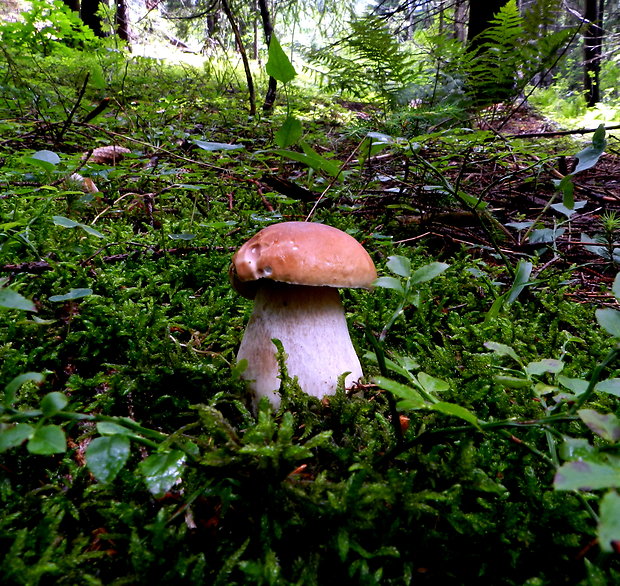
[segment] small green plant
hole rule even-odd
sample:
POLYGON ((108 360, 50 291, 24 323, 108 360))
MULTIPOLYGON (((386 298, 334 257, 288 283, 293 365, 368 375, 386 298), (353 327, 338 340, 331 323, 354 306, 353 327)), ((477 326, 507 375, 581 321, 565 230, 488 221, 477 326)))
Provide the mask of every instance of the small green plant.
POLYGON ((378 337, 379 342, 383 342, 392 326, 408 307, 419 308, 422 301, 420 290, 420 285, 437 277, 449 268, 449 264, 438 262, 432 262, 413 271, 409 258, 399 255, 389 256, 386 267, 394 276, 387 276, 379 277, 375 283, 376 286, 392 290, 398 298, 397 306, 378 337))
POLYGON ((141 462, 138 468, 148 488, 153 494, 161 496, 178 480, 187 454, 195 454, 195 449, 184 445, 184 450, 171 449, 159 444, 165 440, 171 441, 166 435, 143 427, 128 418, 87 415, 66 410, 70 402, 65 394, 58 392, 47 393, 40 401, 38 409, 19 410, 14 408, 19 388, 28 383, 42 384, 44 377, 41 373, 30 372, 20 375, 6 385, 0 411, 0 453, 19 446, 24 443, 31 454, 48 455, 63 453, 67 450, 66 434, 62 426, 53 422, 95 422, 100 436, 90 442, 86 451, 86 464, 95 478, 102 483, 111 482, 126 464, 130 453, 130 440, 155 449, 155 453, 141 462))
POLYGON ((10 309, 34 312, 36 309, 35 304, 15 290, 7 286, 8 282, 8 278, 0 278, 0 309, 10 309))
POLYGON ((581 234, 581 242, 589 244, 583 247, 590 252, 604 259, 604 260, 617 267, 620 262, 620 244, 619 240, 620 228, 620 218, 615 211, 608 211, 601 215, 599 222, 602 232, 596 233, 593 238, 584 233, 581 234))

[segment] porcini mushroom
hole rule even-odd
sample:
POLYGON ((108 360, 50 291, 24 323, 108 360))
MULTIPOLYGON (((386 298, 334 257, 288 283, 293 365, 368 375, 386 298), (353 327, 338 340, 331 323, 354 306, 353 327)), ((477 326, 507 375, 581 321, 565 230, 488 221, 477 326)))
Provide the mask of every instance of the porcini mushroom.
POLYGON ((345 384, 347 388, 362 377, 362 369, 350 337, 343 308, 337 288, 370 288, 377 276, 373 261, 360 243, 347 233, 327 225, 307 222, 284 222, 266 227, 253 236, 233 256, 230 273, 232 285, 241 295, 254 300, 254 308, 238 351, 237 360, 247 359, 248 366, 243 375, 253 393, 255 406, 262 396, 267 396, 274 407, 279 407, 281 397, 278 391, 280 386, 277 350, 272 340, 280 339, 286 356, 286 367, 290 377, 297 377, 301 389, 308 394, 319 398, 336 393, 339 378, 346 372, 345 384))

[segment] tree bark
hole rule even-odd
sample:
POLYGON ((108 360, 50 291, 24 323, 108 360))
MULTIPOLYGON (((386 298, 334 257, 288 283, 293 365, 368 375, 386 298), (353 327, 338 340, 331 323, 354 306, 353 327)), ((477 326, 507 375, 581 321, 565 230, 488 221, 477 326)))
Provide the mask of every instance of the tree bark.
POLYGON ((228 0, 220 0, 222 8, 228 20, 234 35, 237 47, 243 63, 248 88, 249 98, 249 112, 252 117, 256 114, 256 102, 254 84, 248 58, 244 46, 242 37, 229 4, 228 0))
POLYGON ((130 35, 129 20, 126 0, 116 0, 116 13, 115 17, 116 33, 120 39, 128 43, 130 39, 130 35))
POLYGON ((454 31, 453 36, 464 43, 467 38, 467 24, 468 2, 465 0, 457 0, 455 4, 455 12, 454 31))
MULTIPOLYGON (((258 0, 258 4, 267 46, 269 46, 273 32, 273 26, 266 0, 258 0)), ((268 86, 264 102, 262 108, 264 112, 271 112, 273 109, 277 94, 277 80, 270 76, 268 82, 268 86)))
POLYGON ((602 55, 603 32, 602 23, 602 9, 603 1, 599 6, 599 0, 586 0, 584 14, 585 25, 584 36, 584 88, 587 106, 592 107, 600 101, 600 71, 602 55))

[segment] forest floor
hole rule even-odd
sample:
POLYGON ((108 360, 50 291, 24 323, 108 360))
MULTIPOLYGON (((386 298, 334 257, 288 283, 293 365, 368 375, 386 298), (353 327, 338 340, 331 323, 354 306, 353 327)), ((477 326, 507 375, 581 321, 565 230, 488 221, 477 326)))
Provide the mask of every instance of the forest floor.
POLYGON ((2 584, 69 583, 349 583, 559 584, 619 583, 618 559, 598 554, 597 535, 617 544, 614 508, 592 513, 598 493, 573 489, 593 486, 588 471, 607 475, 595 485, 607 490, 616 467, 602 465, 618 444, 617 401, 617 312, 605 312, 598 328, 594 307, 617 304, 608 292, 620 260, 620 148, 613 135, 595 165, 573 176, 575 208, 567 209, 555 183, 574 172, 578 154, 592 142, 592 133, 564 134, 530 108, 468 120, 449 118, 453 111, 380 113, 375 106, 341 102, 323 94, 294 105, 304 125, 304 143, 276 149, 274 138, 286 113, 248 118, 244 93, 222 83, 208 95, 200 78, 188 70, 174 76, 156 62, 136 60, 134 72, 119 58, 116 85, 77 95, 86 85, 80 68, 69 68, 67 96, 46 84, 6 86, 4 136, 0 142, 0 290, 9 295, 1 318, 0 377, 6 385, 0 410, 1 491, 0 570, 2 584), (306 395, 283 373, 284 409, 252 415, 237 353, 253 305, 233 292, 226 276, 234 250, 266 224, 310 218, 350 232, 371 254, 383 281, 372 291, 346 292, 347 322, 369 383, 321 402, 306 395), (123 146, 124 157, 94 161, 93 148, 123 146), (514 288, 515 274, 528 275, 514 288))
MULTIPOLYGON (((528 106, 508 113, 495 109, 488 120, 480 119, 479 129, 489 130, 507 146, 494 157, 482 148, 480 156, 473 150, 441 168, 449 182, 465 192, 486 202, 488 215, 447 206, 437 199, 437 192, 428 189, 428 177, 416 177, 415 170, 408 172, 407 189, 413 192, 419 208, 416 212, 399 214, 397 219, 403 226, 416 227, 415 235, 400 242, 423 242, 432 250, 450 252, 464 247, 491 263, 502 254, 513 262, 534 256, 540 258, 536 273, 550 267, 562 270, 571 269, 574 300, 585 302, 602 302, 611 297, 606 293, 617 271, 620 258, 620 241, 603 237, 602 217, 620 216, 620 143, 617 136, 608 135, 606 151, 593 167, 573 176, 575 208, 569 211, 562 206, 562 195, 556 187, 557 182, 574 171, 578 157, 564 155, 539 157, 531 152, 533 143, 542 154, 555 151, 560 143, 576 154, 591 142, 594 129, 575 131, 558 130, 553 123, 528 106)), ((397 177, 396 169, 402 162, 388 156, 383 160, 378 156, 373 169, 384 177, 397 177)), ((383 192, 399 193, 402 182, 396 179, 383 185, 383 192)), ((438 159, 442 153, 424 152, 426 160, 438 159)), ((382 197, 380 207, 390 205, 389 198, 382 197)))

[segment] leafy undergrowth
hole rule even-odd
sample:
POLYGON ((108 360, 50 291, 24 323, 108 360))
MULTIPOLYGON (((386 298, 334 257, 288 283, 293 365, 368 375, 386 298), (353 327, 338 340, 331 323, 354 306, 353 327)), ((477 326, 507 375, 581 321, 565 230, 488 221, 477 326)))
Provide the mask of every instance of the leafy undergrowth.
MULTIPOLYGON (((419 246, 419 233, 395 216, 418 204, 405 198, 412 174, 423 177, 415 191, 450 209, 476 213, 474 181, 463 191, 442 171, 456 148, 489 155, 488 135, 453 130, 425 137, 421 146, 366 132, 386 129, 331 105, 288 96, 305 133, 303 151, 273 136, 286 116, 284 106, 270 118, 249 119, 229 71, 173 69, 160 63, 103 50, 84 56, 9 57, 3 65, 0 221, 0 331, 0 388, 4 389, 0 411, 0 575, 4 584, 249 584, 472 584, 599 584, 620 580, 618 510, 619 381, 614 377, 620 328, 615 310, 571 301, 575 268, 544 257, 558 252, 552 239, 502 258, 501 233, 492 210, 483 210, 480 221, 495 249, 419 246), (343 291, 351 333, 367 375, 367 385, 320 402, 306 396, 284 376, 282 409, 251 412, 234 357, 252 306, 233 292, 226 277, 232 253, 262 226, 285 219, 303 219, 308 215, 347 231, 365 244, 383 278, 372 292, 343 291), (405 163, 406 179, 380 176, 369 155, 405 163), (94 147, 120 145, 131 152, 96 163, 94 147), (438 154, 431 164, 420 156, 426 152, 438 154)), ((614 268, 613 241, 609 258, 599 255, 610 286, 614 268)), ((508 166, 518 157, 509 149, 504 160, 498 141, 492 159, 508 166)), ((519 170, 534 185, 539 166, 519 170)), ((616 302, 606 289, 599 291, 608 306, 616 302)))

